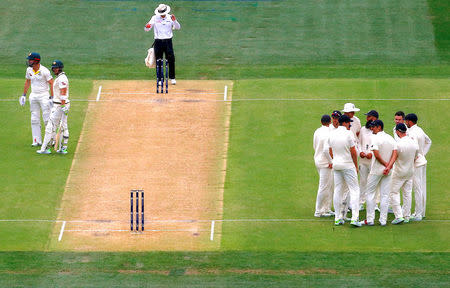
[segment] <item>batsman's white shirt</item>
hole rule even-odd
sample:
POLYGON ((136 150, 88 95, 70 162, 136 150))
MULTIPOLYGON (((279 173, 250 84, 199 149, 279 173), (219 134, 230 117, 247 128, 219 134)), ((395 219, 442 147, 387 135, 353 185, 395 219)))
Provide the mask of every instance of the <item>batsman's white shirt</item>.
POLYGON ((340 126, 331 132, 329 138, 328 142, 328 146, 332 148, 333 156, 333 170, 342 170, 354 168, 354 165, 350 150, 351 147, 355 147, 354 139, 351 131, 347 130, 344 126, 340 126))
POLYGON ((431 146, 432 141, 431 140, 425 132, 419 126, 415 125, 414 125, 409 128, 409 136, 418 144, 419 148, 418 153, 418 157, 415 162, 415 167, 418 167, 423 166, 427 164, 427 161, 425 157, 429 150, 431 146))
POLYGON ((313 137, 313 147, 315 151, 314 155, 314 159, 316 167, 319 168, 328 168, 329 162, 326 156, 325 155, 326 151, 324 151, 325 146, 327 143, 330 132, 330 128, 326 126, 322 126, 316 130, 313 137))
POLYGON ((68 102, 69 104, 69 82, 67 77, 64 72, 63 72, 58 75, 53 84, 53 88, 54 94, 53 101, 60 104, 61 100, 65 100, 67 104, 68 102), (65 95, 61 95, 61 89, 62 89, 67 87, 67 91, 65 95))
MULTIPOLYGON (((381 131, 372 136, 372 141, 371 150, 378 150, 380 156, 385 162, 389 162, 391 158, 393 151, 397 149, 397 145, 393 137, 389 135, 383 131, 381 131)), ((386 167, 377 160, 375 156, 373 156, 371 165, 370 174, 377 175, 383 175, 383 172, 386 167)))
POLYGON ((48 95, 49 93, 49 86, 48 82, 52 79, 50 72, 47 68, 42 65, 40 65, 40 67, 38 71, 34 71, 32 67, 28 67, 26 71, 26 79, 30 80, 31 88, 31 93, 36 94, 43 94, 48 95))
POLYGON ((397 141, 397 146, 398 156, 393 168, 392 176, 398 178, 411 178, 414 173, 414 161, 419 149, 419 147, 416 142, 406 135, 405 137, 401 138, 397 141))
MULTIPOLYGON (((164 18, 159 15, 154 15, 147 24, 150 24, 154 31, 154 39, 170 39, 174 36, 173 35, 172 29, 180 30, 181 26, 177 20, 173 21, 172 22, 171 15, 167 14, 164 18)), ((148 31, 147 28, 146 31, 148 31)))

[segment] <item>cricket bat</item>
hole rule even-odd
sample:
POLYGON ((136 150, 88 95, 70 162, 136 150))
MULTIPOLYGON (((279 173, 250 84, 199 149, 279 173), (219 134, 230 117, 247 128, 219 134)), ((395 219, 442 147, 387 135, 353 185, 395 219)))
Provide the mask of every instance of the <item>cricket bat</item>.
POLYGON ((57 129, 56 135, 55 138, 55 142, 54 147, 55 151, 57 151, 61 149, 61 145, 63 136, 62 135, 62 131, 63 129, 62 124, 66 116, 64 113, 63 114, 60 121, 59 126, 57 129))

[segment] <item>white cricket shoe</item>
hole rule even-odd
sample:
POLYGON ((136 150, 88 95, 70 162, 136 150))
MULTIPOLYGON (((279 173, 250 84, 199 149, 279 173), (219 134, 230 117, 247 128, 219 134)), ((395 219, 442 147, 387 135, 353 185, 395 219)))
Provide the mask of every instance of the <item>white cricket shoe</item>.
POLYGON ((64 154, 64 155, 68 153, 67 150, 68 149, 60 149, 56 151, 56 152, 60 154, 64 154))
POLYGON ((34 142, 36 143, 32 143, 31 146, 33 147, 37 147, 43 145, 40 143, 34 142))
POLYGON ((362 226, 361 222, 360 222, 356 220, 352 220, 350 223, 350 225, 352 225, 354 227, 361 227, 362 226))
POLYGON ((51 154, 51 150, 50 149, 40 150, 42 149, 35 151, 39 154, 51 154))
POLYGON ((361 222, 361 225, 366 226, 374 226, 374 222, 372 221, 368 221, 366 220, 368 219, 364 220, 361 222))
POLYGON ((170 79, 172 85, 176 85, 176 79, 170 79))

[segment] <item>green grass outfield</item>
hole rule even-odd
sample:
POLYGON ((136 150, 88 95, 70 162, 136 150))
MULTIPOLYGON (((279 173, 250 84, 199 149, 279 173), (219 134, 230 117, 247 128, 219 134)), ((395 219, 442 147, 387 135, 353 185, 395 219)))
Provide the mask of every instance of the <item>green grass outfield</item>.
MULTIPOLYGON (((223 222, 221 250, 211 252, 82 253, 49 251, 48 245, 53 223, 49 222, 0 222, 0 287, 265 287, 333 286, 346 287, 449 287, 449 202, 447 183, 449 130, 445 120, 449 110, 449 100, 450 52, 448 0, 375 0, 314 1, 169 1, 183 29, 176 32, 174 39, 178 79, 236 79, 234 84, 227 177, 225 185, 224 219, 304 219, 300 221, 257 221, 223 222), (349 98, 363 111, 376 108, 385 122, 387 132, 392 131, 392 114, 399 109, 419 114, 419 123, 434 141, 429 156, 427 221, 408 225, 351 229, 348 225, 336 228, 329 222, 312 218, 318 178, 313 164, 312 134, 319 125, 320 115, 341 108, 349 98)), ((29 106, 20 107, 17 100, 23 88, 26 56, 31 50, 40 52, 47 67, 55 57, 64 61, 71 83, 71 99, 86 100, 91 91, 93 79, 153 79, 155 74, 144 66, 143 61, 153 35, 142 30, 159 1, 97 0, 64 1, 50 0, 2 0, 0 4, 0 116, 1 123, 0 156, 0 219, 55 219, 73 155, 40 157, 30 145, 29 106)), ((73 152, 82 127, 87 105, 85 101, 74 101, 69 120, 71 136, 69 150, 73 152)))

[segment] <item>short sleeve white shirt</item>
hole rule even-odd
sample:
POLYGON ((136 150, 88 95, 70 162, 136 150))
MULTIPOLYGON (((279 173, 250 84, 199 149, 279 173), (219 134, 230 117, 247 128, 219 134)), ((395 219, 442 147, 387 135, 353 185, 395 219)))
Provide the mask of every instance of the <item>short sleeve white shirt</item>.
MULTIPOLYGON (((366 154, 371 152, 370 147, 371 149, 372 141, 372 136, 374 135, 372 131, 364 126, 364 127, 361 128, 359 136, 358 135, 360 152, 364 152, 366 154)), ((360 163, 369 166, 371 165, 371 159, 364 158, 360 158, 360 163)))
POLYGON ((147 24, 150 24, 154 31, 154 39, 171 39, 173 36, 173 29, 180 29, 181 27, 178 21, 177 20, 173 21, 170 14, 167 14, 164 18, 159 15, 154 15, 147 24))
POLYGON ((325 126, 321 126, 321 127, 317 129, 314 133, 313 140, 313 147, 315 151, 314 155, 314 159, 316 167, 319 168, 327 168, 329 164, 328 160, 324 154, 325 153, 326 153, 325 149, 324 149, 327 144, 328 139, 330 132, 330 131, 329 127, 325 126))
POLYGON ((393 172, 393 177, 402 178, 409 178, 413 176, 414 170, 414 161, 419 148, 416 142, 406 135, 405 137, 401 138, 397 141, 397 147, 398 157, 394 165, 393 172))
POLYGON ((67 104, 69 101, 69 82, 67 77, 65 73, 63 72, 58 75, 53 84, 53 86, 54 96, 53 101, 57 103, 61 103, 61 100, 65 100, 67 104), (67 89, 65 96, 61 95, 61 89, 64 89, 62 88, 67 88, 67 89))
POLYGON ((350 148, 355 146, 355 144, 352 136, 352 132, 348 130, 343 126, 339 126, 339 127, 331 132, 328 142, 329 146, 332 150, 333 154, 333 170, 343 170, 350 169, 355 167, 351 155, 350 148))
MULTIPOLYGON (((397 149, 397 145, 393 137, 382 131, 372 135, 372 141, 371 150, 378 150, 380 156, 385 162, 389 162, 391 158, 393 151, 397 149)), ((379 175, 383 175, 383 172, 386 167, 377 160, 373 155, 371 165, 370 174, 379 175)))
POLYGON ((50 72, 47 68, 42 65, 40 65, 40 67, 38 71, 34 71, 32 67, 28 67, 26 71, 26 79, 30 80, 31 88, 31 93, 38 94, 48 94, 49 92, 49 85, 48 80, 49 82, 52 78, 50 72))
POLYGON ((426 160, 425 156, 429 150, 431 145, 431 139, 425 133, 422 128, 416 125, 414 125, 409 128, 409 136, 417 143, 419 147, 418 154, 418 158, 417 158, 415 163, 415 167, 419 167, 424 165, 427 164, 427 160, 426 160))

